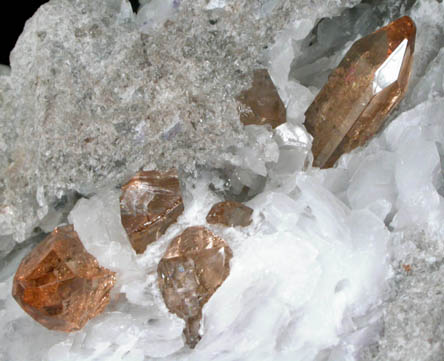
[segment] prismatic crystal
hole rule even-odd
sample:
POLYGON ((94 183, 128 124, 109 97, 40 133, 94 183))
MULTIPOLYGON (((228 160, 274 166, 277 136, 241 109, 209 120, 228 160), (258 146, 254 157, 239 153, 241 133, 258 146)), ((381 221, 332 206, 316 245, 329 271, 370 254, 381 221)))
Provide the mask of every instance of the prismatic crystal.
POLYGON ((362 145, 380 129, 389 113, 401 100, 407 90, 413 59, 416 30, 415 23, 406 15, 371 34, 355 42, 338 66, 330 75, 328 80, 306 112, 305 127, 313 136, 312 150, 314 158, 313 165, 322 168, 331 167, 341 155, 348 152, 357 147, 362 145))

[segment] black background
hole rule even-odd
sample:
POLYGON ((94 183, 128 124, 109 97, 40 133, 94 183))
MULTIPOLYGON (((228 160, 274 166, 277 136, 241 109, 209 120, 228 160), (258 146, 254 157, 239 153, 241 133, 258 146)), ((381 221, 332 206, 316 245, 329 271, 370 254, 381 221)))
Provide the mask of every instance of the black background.
MULTIPOLYGON (((9 1, 5 4, 3 9, 0 13, 0 23, 1 45, 0 64, 9 64, 9 55, 15 44, 20 34, 22 33, 25 22, 30 18, 41 5, 47 2, 47 0, 27 0, 23 1, 13 0, 14 1, 9 1)), ((137 0, 130 0, 134 10, 137 8, 137 0)), ((100 1, 96 0, 90 0, 98 2, 97 3, 100 7, 100 1)))
POLYGON ((0 24, 1 44, 0 64, 9 64, 9 55, 23 29, 26 20, 30 18, 40 6, 42 4, 46 2, 42 0, 29 0, 25 1, 9 1, 0 13, 0 24))

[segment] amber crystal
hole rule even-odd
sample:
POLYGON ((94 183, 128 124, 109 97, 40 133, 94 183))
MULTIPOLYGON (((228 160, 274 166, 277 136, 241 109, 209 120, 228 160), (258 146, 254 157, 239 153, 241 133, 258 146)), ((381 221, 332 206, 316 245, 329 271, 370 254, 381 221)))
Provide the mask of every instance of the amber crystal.
POLYGON ((115 274, 99 265, 96 259, 86 251, 79 238, 72 226, 65 226, 56 229, 44 240, 33 249, 21 262, 14 278, 12 294, 21 307, 32 317, 44 326, 50 329, 68 332, 81 329, 89 320, 102 312, 109 302, 110 298, 109 294, 115 282, 115 274))
POLYGON ((187 344, 193 348, 200 339, 199 330, 203 306, 227 277, 229 273, 229 262, 232 256, 232 251, 225 241, 204 227, 189 227, 181 234, 173 239, 158 266, 159 286, 166 305, 170 311, 186 321, 186 326, 184 332, 187 344))
POLYGON ((174 223, 184 210, 177 171, 173 169, 165 172, 157 171, 141 171, 122 187, 122 194, 120 199, 121 211, 121 221, 127 233, 132 246, 137 253, 143 253, 148 245, 155 241, 162 235, 163 235, 169 226, 174 223))
POLYGON ((240 120, 246 125, 254 124, 259 125, 269 124, 274 128, 286 122, 286 110, 276 88, 271 79, 267 70, 265 69, 257 69, 253 75, 253 83, 251 88, 242 92, 237 99, 246 106, 248 107, 248 111, 240 111, 240 120))
POLYGON ((400 101, 406 92, 412 66, 415 41, 416 29, 414 22, 409 17, 405 16, 354 43, 336 69, 331 73, 327 82, 305 113, 305 125, 307 129, 313 136, 313 143, 312 150, 314 158, 313 165, 324 168, 333 166, 337 159, 342 155, 363 144, 381 128, 388 114, 400 101))
POLYGON ((209 224, 222 224, 228 226, 240 226, 244 227, 249 225, 252 221, 251 217, 253 210, 246 206, 241 203, 234 201, 226 201, 217 203, 212 207, 207 216, 206 219, 209 224))

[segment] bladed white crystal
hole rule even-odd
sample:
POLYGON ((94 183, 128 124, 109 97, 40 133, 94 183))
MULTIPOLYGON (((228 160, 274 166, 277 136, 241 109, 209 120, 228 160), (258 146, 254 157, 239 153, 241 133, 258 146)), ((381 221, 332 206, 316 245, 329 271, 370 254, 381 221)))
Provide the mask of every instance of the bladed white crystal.
POLYGON ((373 84, 373 91, 375 95, 391 84, 395 82, 398 78, 401 68, 407 46, 409 40, 404 39, 401 43, 386 60, 378 69, 375 73, 373 84))

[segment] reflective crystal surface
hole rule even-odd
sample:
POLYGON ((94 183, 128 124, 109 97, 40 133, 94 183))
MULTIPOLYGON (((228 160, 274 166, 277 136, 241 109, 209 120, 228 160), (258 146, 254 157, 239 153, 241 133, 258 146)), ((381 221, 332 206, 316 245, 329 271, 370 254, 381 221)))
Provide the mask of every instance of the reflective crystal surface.
POLYGON ((81 329, 89 320, 102 312, 109 302, 110 298, 109 294, 115 282, 115 274, 99 265, 96 259, 86 251, 72 225, 70 225, 57 228, 44 240, 33 249, 21 262, 14 278, 12 294, 20 306, 32 317, 46 328, 56 330, 68 332, 81 329))
POLYGON ((269 124, 274 128, 286 122, 286 109, 279 95, 275 86, 272 81, 268 72, 266 69, 257 69, 253 75, 253 83, 251 88, 242 92, 238 97, 239 101, 249 108, 249 110, 243 111, 240 112, 240 119, 244 125, 249 125, 253 124, 260 125, 269 124))
POLYGON ((380 129, 389 113, 401 100, 407 90, 413 59, 416 31, 415 23, 409 17, 405 16, 354 43, 338 66, 330 75, 328 80, 306 112, 305 127, 314 136, 312 150, 314 158, 313 165, 322 168, 331 167, 341 155, 348 152, 357 147, 362 145, 380 129))
POLYGON ((225 202, 220 202, 213 205, 206 218, 207 222, 211 224, 222 224, 228 226, 248 226, 252 221, 251 217, 253 210, 239 202, 233 201, 223 201, 225 202))
POLYGON ((166 229, 177 220, 178 216, 183 212, 183 204, 177 170, 173 169, 165 172, 157 171, 141 171, 122 187, 122 194, 120 199, 121 209, 121 221, 127 233, 132 246, 137 253, 143 253, 148 245, 158 239, 161 235, 165 233, 166 229))
POLYGON ((184 333, 188 345, 193 348, 200 339, 199 332, 200 322, 202 315, 202 307, 209 299, 229 274, 230 268, 229 263, 233 253, 225 241, 204 227, 197 226, 185 229, 183 233, 173 239, 158 266, 158 280, 160 289, 166 305, 170 311, 186 321, 184 333))

